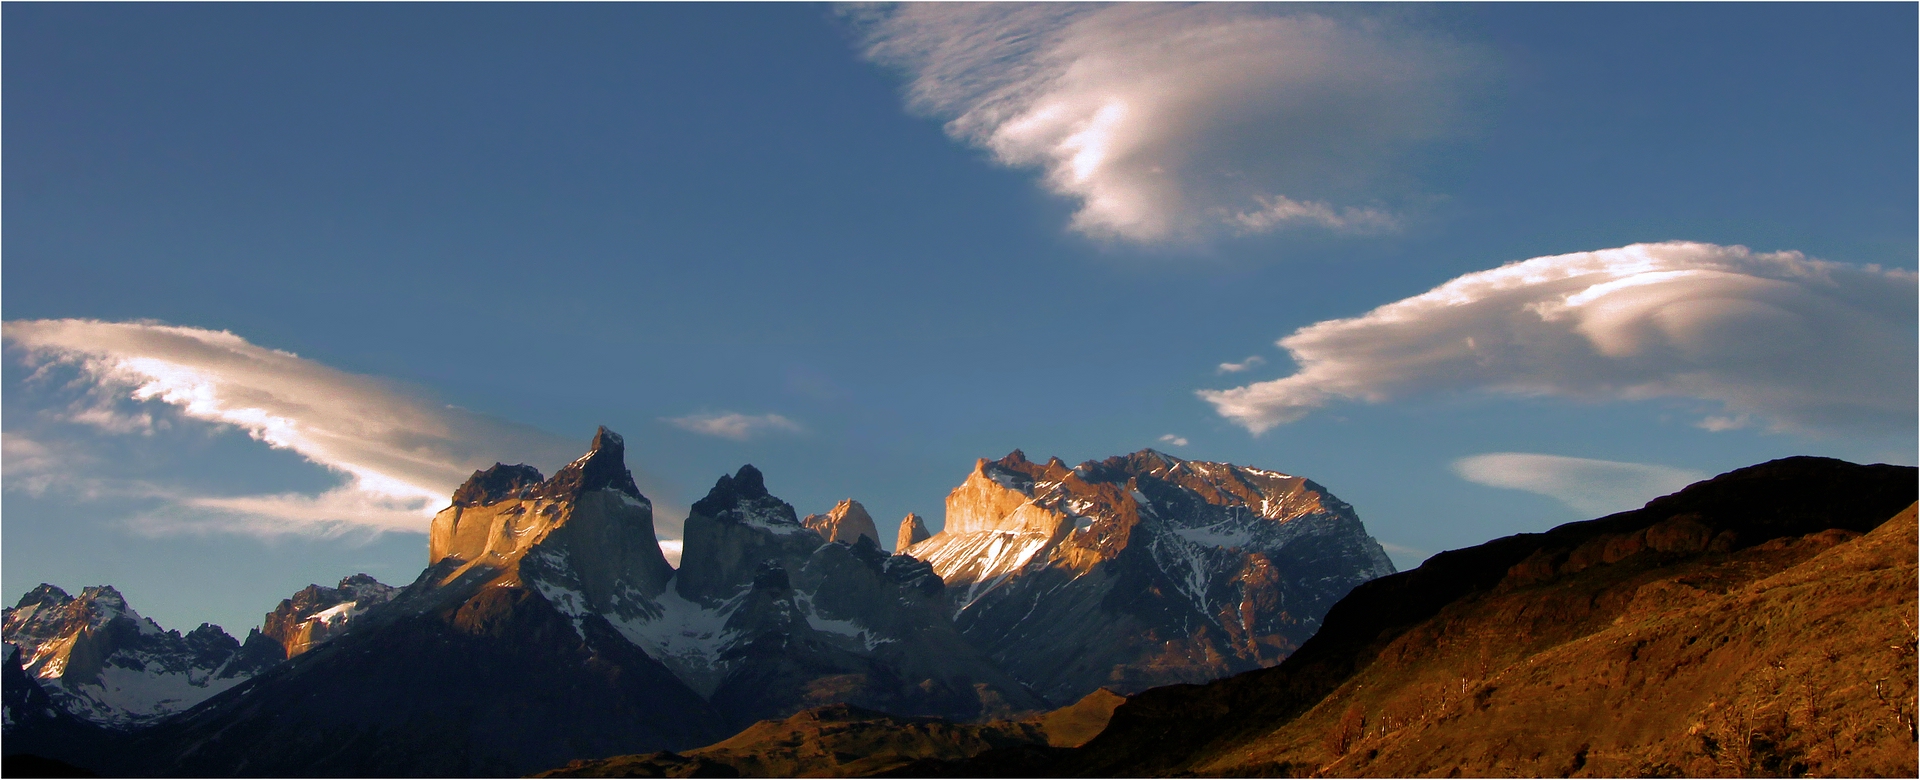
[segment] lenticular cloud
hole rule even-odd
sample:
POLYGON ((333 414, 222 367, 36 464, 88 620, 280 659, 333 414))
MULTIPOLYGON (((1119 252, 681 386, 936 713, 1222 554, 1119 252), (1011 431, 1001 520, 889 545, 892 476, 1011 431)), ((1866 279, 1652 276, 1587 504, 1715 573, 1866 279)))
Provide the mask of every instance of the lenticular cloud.
POLYGON ((1536 258, 1458 277, 1424 294, 1379 307, 1359 317, 1309 324, 1278 342, 1299 367, 1292 376, 1230 389, 1199 391, 1222 415, 1258 434, 1339 399, 1375 402, 1426 392, 1469 390, 1593 399, 1691 398, 1716 403, 1720 407, 1697 424, 1715 431, 1759 423, 1775 430, 1818 432, 1885 427, 1911 431, 1916 417, 1916 275, 1910 271, 1854 266, 1806 258, 1798 252, 1754 253, 1744 247, 1672 242, 1536 258))
POLYGON ((1457 44, 1375 19, 1277 11, 1271 7, 1212 5, 1122 5, 906 4, 854 14, 867 34, 867 56, 908 74, 908 103, 917 111, 946 119, 950 136, 986 150, 1002 165, 1039 169, 1048 188, 1080 203, 1071 226, 1090 236, 1144 242, 1190 239, 1217 233, 1261 233, 1301 226, 1351 232, 1393 229, 1393 215, 1358 200, 1408 145, 1440 134, 1455 113, 1456 88, 1475 67, 1476 57, 1457 44))
POLYGON ((265 534, 276 532, 326 533, 344 528, 424 531, 426 517, 445 504, 447 495, 472 471, 504 458, 564 463, 575 447, 557 437, 439 404, 384 380, 343 372, 289 353, 255 345, 229 332, 146 323, 115 323, 85 320, 6 321, 5 342, 23 351, 29 365, 72 365, 99 391, 100 404, 73 410, 67 419, 113 432, 132 432, 151 422, 150 412, 132 416, 115 410, 113 398, 163 403, 188 418, 235 427, 270 446, 292 450, 310 461, 347 476, 347 485, 319 496, 285 495, 242 497, 167 496, 179 511, 163 530, 188 530, 187 526, 265 534))
POLYGON ((1579 511, 1597 516, 1638 508, 1653 498, 1672 493, 1711 476, 1701 472, 1658 465, 1620 462, 1529 453, 1484 453, 1453 462, 1454 472, 1469 481, 1494 487, 1527 491, 1554 498, 1579 511))

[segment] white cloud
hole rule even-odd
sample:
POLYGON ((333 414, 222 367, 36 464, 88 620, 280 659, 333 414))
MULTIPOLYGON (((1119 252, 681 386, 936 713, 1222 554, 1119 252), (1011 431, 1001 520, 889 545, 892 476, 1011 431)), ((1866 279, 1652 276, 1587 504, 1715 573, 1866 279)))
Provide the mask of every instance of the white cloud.
POLYGON ((146 323, 114 323, 85 320, 6 321, 3 336, 41 376, 56 365, 76 368, 91 400, 62 417, 112 434, 150 431, 157 403, 186 418, 237 428, 271 447, 286 449, 346 477, 345 487, 317 495, 199 497, 167 493, 171 505, 135 524, 149 531, 164 532, 196 527, 268 535, 287 533, 334 535, 349 527, 370 531, 426 531, 426 521, 471 472, 496 462, 565 463, 581 446, 527 427, 495 420, 433 402, 417 392, 380 379, 343 372, 289 353, 257 346, 229 332, 146 323), (133 413, 117 409, 105 399, 137 402, 133 413), (144 418, 145 426, 125 422, 144 418))
POLYGON ((1710 476, 1698 471, 1654 465, 1525 453, 1490 453, 1458 459, 1453 465, 1455 472, 1468 481, 1499 488, 1522 490, 1554 498, 1581 512, 1597 516, 1638 508, 1653 498, 1672 493, 1710 476))
POLYGON ((1377 540, 1383 549, 1394 561, 1397 569, 1403 571, 1416 567, 1433 554, 1427 550, 1400 545, 1381 540, 1377 540))
POLYGON ((1426 392, 1471 390, 1603 400, 1685 398, 1717 403, 1721 412, 1698 423, 1709 430, 1724 430, 1763 418, 1770 429, 1812 432, 1867 428, 1913 430, 1916 414, 1916 276, 1913 272, 1812 260, 1797 252, 1755 253, 1744 247, 1672 242, 1530 259, 1456 278, 1426 293, 1379 307, 1359 317, 1309 324, 1278 342, 1300 368, 1291 376, 1226 390, 1198 391, 1222 415, 1258 434, 1337 400, 1382 401, 1426 392))
POLYGON ((1232 215, 1231 223, 1242 233, 1262 233, 1299 223, 1316 224, 1328 228, 1360 232, 1378 230, 1390 230, 1397 227, 1397 220, 1388 213, 1372 208, 1349 207, 1338 209, 1322 202, 1299 202, 1283 196, 1255 196, 1261 208, 1232 215))
MULTIPOLYGON (((236 533, 261 537, 298 536, 329 538, 351 535, 375 535, 385 532, 425 532, 418 501, 370 492, 350 485, 314 495, 295 493, 243 496, 176 495, 163 507, 137 515, 129 523, 133 530, 155 536, 182 533, 236 533)), ((445 499, 429 504, 437 510, 445 499)))
POLYGON ((0 433, 0 460, 4 460, 4 470, 0 470, 0 477, 7 489, 21 491, 30 495, 39 496, 89 466, 92 458, 55 443, 44 442, 19 432, 5 431, 0 433))
POLYGON ((946 120, 949 136, 988 151, 1002 165, 1040 170, 1047 189, 1079 202, 1071 227, 1090 236, 1144 242, 1194 239, 1217 233, 1259 233, 1300 225, 1348 231, 1391 229, 1395 220, 1380 208, 1330 204, 1327 199, 1362 198, 1407 147, 1445 133, 1456 113, 1458 87, 1478 66, 1479 55, 1440 36, 1349 9, 1292 10, 1273 6, 1210 4, 938 4, 867 7, 848 12, 865 33, 868 58, 906 72, 910 108, 946 120))
POLYGON ((671 566, 678 568, 684 549, 684 541, 680 539, 674 539, 660 538, 658 543, 663 555, 671 566))
POLYGON ((1265 363, 1264 359, 1258 356, 1250 356, 1238 363, 1228 362, 1219 363, 1216 373, 1238 373, 1265 363))
POLYGON ((1159 441, 1169 444, 1175 447, 1184 447, 1188 446, 1189 442, 1186 438, 1173 434, 1166 434, 1159 437, 1159 441))
POLYGON ((671 418, 662 418, 662 420, 683 429, 697 433, 736 440, 745 440, 761 432, 774 431, 797 433, 803 430, 800 425, 778 414, 750 415, 729 412, 716 414, 697 414, 671 418))

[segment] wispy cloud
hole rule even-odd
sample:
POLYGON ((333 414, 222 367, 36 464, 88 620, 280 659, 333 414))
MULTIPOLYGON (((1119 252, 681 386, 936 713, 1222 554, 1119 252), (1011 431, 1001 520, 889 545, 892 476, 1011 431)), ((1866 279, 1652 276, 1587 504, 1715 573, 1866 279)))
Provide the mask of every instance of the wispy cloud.
POLYGON ((1385 541, 1378 541, 1385 552, 1397 559, 1396 566, 1404 570, 1417 565, 1433 554, 1429 551, 1392 543, 1385 541))
POLYGON ((1215 372, 1221 374, 1242 372, 1265 363, 1264 359, 1258 356, 1250 356, 1240 362, 1222 362, 1218 366, 1215 372))
POLYGON ((1189 440, 1183 437, 1173 434, 1164 434, 1157 440, 1175 447, 1185 447, 1189 445, 1189 440))
MULTIPOLYGON (((233 533, 262 537, 299 536, 326 538, 346 536, 371 536, 387 532, 425 532, 419 502, 361 490, 350 485, 314 495, 299 493, 235 496, 172 495, 172 500, 155 509, 137 514, 126 523, 135 532, 153 536, 180 534, 233 533)), ((435 510, 446 501, 430 502, 435 510)))
POLYGON ((8 490, 16 490, 35 496, 43 495, 55 486, 72 480, 75 475, 85 472, 93 460, 90 456, 58 442, 44 442, 25 434, 13 431, 0 432, 0 459, 4 459, 5 467, 0 474, 0 480, 8 490))
POLYGON ((1916 417, 1916 276, 1912 272, 1813 260, 1797 252, 1755 253, 1744 247, 1672 242, 1530 259, 1456 278, 1426 293, 1380 307, 1362 316, 1307 325, 1278 342, 1300 368, 1292 376, 1225 390, 1198 391, 1221 414, 1257 434, 1341 399, 1376 402, 1427 392, 1469 390, 1607 400, 1687 398, 1717 403, 1722 411, 1699 424, 1720 431, 1763 418, 1771 429, 1816 432, 1877 427, 1912 430, 1916 417))
POLYGON ((1234 213, 1229 221, 1241 233, 1263 233, 1298 224, 1316 225, 1337 230, 1364 232, 1393 230, 1397 227, 1397 220, 1388 213, 1372 208, 1347 207, 1338 209, 1323 202, 1301 202, 1282 196, 1255 196, 1260 208, 1253 210, 1234 213))
POLYGON ((799 424, 779 414, 748 415, 728 412, 711 414, 698 414, 661 419, 682 429, 705 435, 743 441, 764 432, 777 432, 798 433, 804 429, 799 424))
POLYGON ((488 418, 431 401, 425 394, 381 379, 343 372, 287 352, 257 346, 229 332, 142 322, 116 323, 85 320, 6 321, 3 338, 40 377, 59 365, 75 369, 89 401, 69 409, 62 419, 109 433, 138 433, 154 424, 156 406, 188 419, 236 428, 268 446, 289 450, 345 477, 345 486, 319 495, 191 496, 150 487, 137 491, 168 497, 168 507, 137 523, 155 533, 195 528, 269 535, 284 533, 335 535, 343 528, 425 532, 426 521, 472 470, 500 461, 563 464, 580 445, 527 427, 488 418), (114 407, 131 401, 132 410, 114 407))
POLYGON ((1554 498, 1581 512, 1596 516, 1638 508, 1653 498, 1668 494, 1709 476, 1701 472, 1664 466, 1537 454, 1508 452, 1482 454, 1459 459, 1453 463, 1454 472, 1468 481, 1499 488, 1522 490, 1554 498))
POLYGON ((1071 227, 1090 236, 1141 242, 1195 239, 1218 233, 1260 233, 1303 225, 1342 231, 1391 230, 1395 219, 1382 208, 1328 203, 1337 197, 1368 199, 1367 193, 1406 148, 1445 133, 1457 115, 1458 87, 1479 69, 1480 55, 1440 35, 1349 9, 1306 11, 1276 6, 1212 4, 955 4, 862 6, 848 12, 865 34, 870 59, 905 71, 911 109, 945 119, 949 136, 988 151, 1001 165, 1039 169, 1047 189, 1079 202, 1071 227))

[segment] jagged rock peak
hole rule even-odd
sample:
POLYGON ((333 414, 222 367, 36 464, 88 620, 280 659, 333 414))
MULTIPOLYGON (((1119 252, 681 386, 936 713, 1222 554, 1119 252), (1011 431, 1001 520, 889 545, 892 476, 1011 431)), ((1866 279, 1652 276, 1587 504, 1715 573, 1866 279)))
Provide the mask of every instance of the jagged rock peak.
POLYGON ((827 541, 853 543, 864 537, 878 543, 879 533, 870 515, 859 502, 850 498, 842 500, 826 515, 808 515, 801 523, 818 533, 827 541))
POLYGON ((750 464, 742 466, 734 475, 722 475, 706 496, 691 507, 691 513, 710 518, 758 524, 803 528, 793 507, 768 492, 761 472, 750 464))
POLYGON ((499 462, 487 469, 477 471, 452 494, 452 506, 469 507, 486 506, 510 499, 547 498, 575 498, 591 490, 610 489, 644 500, 624 462, 624 441, 619 435, 602 426, 598 428, 587 453, 561 469, 550 479, 545 479, 539 470, 526 464, 508 465, 499 462))
POLYGON ((32 606, 43 606, 56 607, 71 602, 74 598, 60 588, 49 583, 43 583, 22 597, 16 605, 16 610, 32 606))
POLYGON ((739 499, 750 499, 764 497, 769 495, 764 483, 764 475, 751 464, 745 464, 733 475, 722 475, 701 503, 705 503, 710 500, 722 500, 730 503, 739 499))
POLYGON ((900 525, 896 543, 895 551, 900 552, 911 546, 927 539, 931 536, 922 517, 915 513, 908 513, 900 525))
POLYGON ((509 498, 525 498, 536 490, 546 480, 538 469, 525 464, 511 465, 496 463, 493 467, 475 471, 472 476, 452 494, 452 504, 458 506, 484 506, 509 498))
POLYGON ((118 612, 125 612, 130 611, 124 596, 111 585, 84 587, 78 600, 87 601, 112 609, 118 612))
POLYGON ((610 489, 644 500, 624 462, 624 441, 619 435, 602 426, 597 429, 589 452, 561 469, 538 490, 541 497, 575 497, 593 490, 610 489))
POLYGON ((296 656, 342 633, 350 623, 372 607, 391 600, 400 590, 384 584, 369 575, 362 573, 343 578, 335 589, 312 584, 281 602, 274 611, 265 615, 260 633, 279 644, 286 658, 296 656))

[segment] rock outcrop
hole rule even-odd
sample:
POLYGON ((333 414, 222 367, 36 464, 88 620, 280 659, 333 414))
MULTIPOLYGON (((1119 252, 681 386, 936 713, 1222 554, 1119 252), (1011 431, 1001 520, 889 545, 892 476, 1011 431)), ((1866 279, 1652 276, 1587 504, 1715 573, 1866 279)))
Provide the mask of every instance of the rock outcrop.
POLYGON ((301 590, 279 604, 274 611, 266 615, 259 633, 279 644, 285 658, 291 658, 345 631, 352 622, 370 609, 391 599, 398 591, 363 573, 343 578, 336 587, 330 588, 315 584, 301 590))
POLYGON ((432 520, 429 543, 429 566, 442 568, 439 584, 448 584, 470 575, 497 580, 501 584, 523 585, 520 568, 534 550, 532 563, 549 574, 548 584, 576 593, 591 610, 631 616, 645 611, 644 603, 661 593, 673 572, 657 545, 650 501, 640 494, 624 464, 624 442, 617 434, 600 427, 588 453, 559 470, 552 478, 538 482, 539 472, 528 466, 499 465, 476 473, 455 492, 456 500, 432 520))
POLYGON ((903 551, 930 564, 946 583, 957 624, 969 640, 1052 702, 1074 701, 1103 686, 1124 694, 1170 683, 1200 682, 1277 663, 1317 630, 1321 616, 1353 586, 1393 571, 1391 563, 1348 506, 1308 479, 1266 470, 1181 459, 1144 449, 1136 453, 1069 468, 1057 459, 1035 465, 1017 451, 998 461, 981 460, 963 484, 949 494, 943 531, 903 551))
POLYGON ((112 586, 87 587, 76 597, 50 584, 41 584, 4 612, 4 640, 21 651, 21 666, 62 710, 101 726, 122 729, 141 727, 186 709, 257 674, 282 659, 271 642, 251 641, 246 647, 219 627, 206 623, 188 634, 167 630, 133 610, 112 586))
POLYGON ((835 542, 856 543, 863 535, 878 544, 880 537, 872 518, 860 503, 849 498, 841 501, 826 515, 812 514, 802 519, 802 524, 820 534, 826 541, 835 542))
POLYGON ((914 513, 909 513, 903 520, 900 525, 894 550, 900 552, 931 537, 922 517, 914 513))

